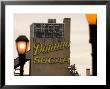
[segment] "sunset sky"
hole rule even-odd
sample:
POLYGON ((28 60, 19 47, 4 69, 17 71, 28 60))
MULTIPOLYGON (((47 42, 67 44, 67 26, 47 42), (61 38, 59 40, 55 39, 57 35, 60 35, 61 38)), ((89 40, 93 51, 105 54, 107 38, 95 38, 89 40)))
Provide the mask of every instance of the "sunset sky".
MULTIPOLYGON (((92 72, 91 67, 91 63, 92 59, 91 54, 91 44, 89 42, 89 29, 87 20, 85 15, 83 14, 64 14, 66 13, 62 14, 35 14, 37 13, 30 14, 26 13, 28 14, 14 14, 14 42, 13 40, 14 46, 14 52, 13 50, 14 55, 14 59, 18 57, 18 55, 16 49, 15 41, 18 36, 21 35, 26 35, 30 40, 30 25, 33 23, 47 23, 48 21, 48 19, 56 19, 56 23, 63 23, 63 19, 66 18, 71 18, 71 22, 70 35, 70 42, 71 40, 70 49, 70 64, 76 64, 76 67, 79 73, 79 74, 84 75, 86 75, 86 68, 90 68, 90 69, 92 72)), ((27 62, 25 66, 25 70, 24 70, 26 74, 28 73, 29 63, 27 62)))

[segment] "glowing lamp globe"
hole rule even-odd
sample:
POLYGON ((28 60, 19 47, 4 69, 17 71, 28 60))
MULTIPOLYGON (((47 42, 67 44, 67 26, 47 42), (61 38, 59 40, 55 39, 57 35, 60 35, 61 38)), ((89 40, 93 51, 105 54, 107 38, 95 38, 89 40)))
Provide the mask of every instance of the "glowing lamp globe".
POLYGON ((86 17, 89 25, 96 25, 97 23, 97 14, 86 14, 86 17))
POLYGON ((28 50, 29 45, 29 41, 27 37, 23 35, 20 35, 16 40, 16 48, 18 52, 19 56, 21 54, 25 54, 28 50))

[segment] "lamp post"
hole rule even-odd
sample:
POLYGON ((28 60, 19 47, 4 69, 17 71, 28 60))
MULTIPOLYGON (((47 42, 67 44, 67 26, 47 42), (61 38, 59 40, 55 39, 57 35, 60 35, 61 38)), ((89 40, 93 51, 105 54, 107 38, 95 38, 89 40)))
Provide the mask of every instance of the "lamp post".
POLYGON ((86 16, 89 26, 89 30, 90 38, 89 42, 91 43, 92 47, 92 55, 91 53, 92 57, 92 74, 93 76, 97 76, 97 18, 96 20, 97 16, 96 14, 86 14, 86 16))
POLYGON ((26 36, 22 35, 20 35, 16 40, 16 48, 19 56, 19 60, 20 70, 20 76, 23 76, 24 68, 24 66, 26 58, 25 58, 27 50, 28 50, 29 45, 29 41, 26 36))

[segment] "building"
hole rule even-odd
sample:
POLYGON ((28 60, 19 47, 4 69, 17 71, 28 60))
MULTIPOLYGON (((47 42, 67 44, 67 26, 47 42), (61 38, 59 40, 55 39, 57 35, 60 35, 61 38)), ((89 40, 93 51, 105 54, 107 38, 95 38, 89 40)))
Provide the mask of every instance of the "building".
POLYGON ((31 54, 30 69, 30 75, 33 76, 38 76, 36 75, 43 76, 64 76, 69 75, 69 72, 68 67, 70 64, 70 20, 71 22, 70 18, 64 18, 63 23, 56 23, 56 19, 48 19, 48 23, 32 23, 30 27, 30 49, 31 54))

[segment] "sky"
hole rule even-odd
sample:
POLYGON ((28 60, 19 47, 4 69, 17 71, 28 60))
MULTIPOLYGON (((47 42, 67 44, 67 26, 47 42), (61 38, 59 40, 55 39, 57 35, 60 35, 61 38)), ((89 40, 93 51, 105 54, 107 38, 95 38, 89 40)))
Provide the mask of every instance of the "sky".
MULTIPOLYGON (((86 68, 90 68, 90 69, 92 72, 91 67, 92 63, 91 50, 91 44, 89 42, 89 29, 87 20, 84 14, 64 14, 66 13, 62 14, 39 14, 35 13, 31 14, 24 14, 20 13, 22 14, 14 14, 14 42, 13 40, 14 46, 14 52, 13 50, 14 55, 14 59, 19 56, 18 55, 16 49, 15 41, 18 36, 21 35, 26 35, 29 40, 30 38, 30 25, 33 23, 47 23, 48 21, 48 19, 56 19, 56 23, 63 23, 63 19, 66 18, 71 18, 71 22, 70 35, 70 42, 71 40, 70 49, 70 64, 73 65, 71 64, 76 64, 76 67, 80 75, 84 75, 85 77, 86 73, 86 68)), ((29 72, 28 70, 29 66, 29 62, 27 62, 25 66, 25 74, 28 74, 29 72)))

